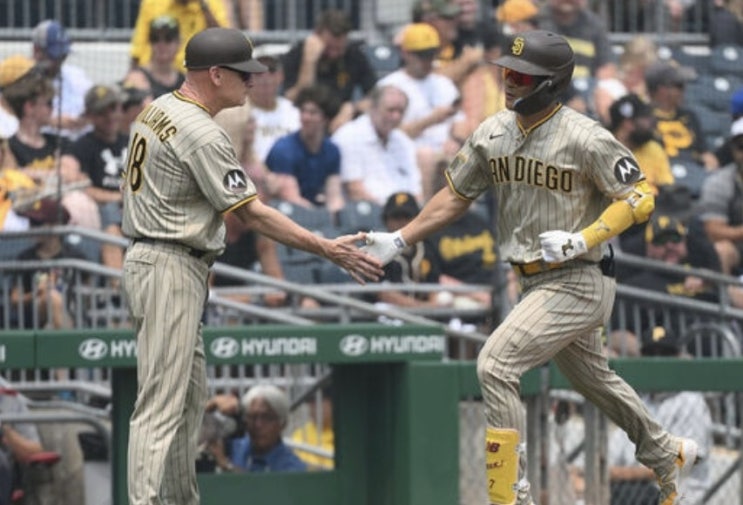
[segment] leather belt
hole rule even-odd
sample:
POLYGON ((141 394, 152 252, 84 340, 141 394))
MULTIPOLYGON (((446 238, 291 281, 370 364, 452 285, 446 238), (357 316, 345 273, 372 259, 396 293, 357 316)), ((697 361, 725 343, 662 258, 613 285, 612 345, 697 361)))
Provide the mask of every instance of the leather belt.
POLYGON ((190 256, 200 260, 204 259, 209 253, 209 252, 189 247, 178 242, 148 238, 149 237, 140 237, 132 239, 132 243, 143 243, 151 245, 159 245, 157 244, 176 246, 181 248, 190 256))
POLYGON ((550 263, 540 260, 528 263, 511 263, 514 270, 521 276, 530 276, 556 269, 562 268, 566 263, 550 263))

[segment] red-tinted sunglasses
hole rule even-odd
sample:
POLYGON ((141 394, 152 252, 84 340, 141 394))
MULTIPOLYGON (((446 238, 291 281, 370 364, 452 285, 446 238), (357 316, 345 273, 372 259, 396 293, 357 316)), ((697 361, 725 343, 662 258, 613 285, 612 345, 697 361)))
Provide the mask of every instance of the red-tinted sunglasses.
POLYGON ((508 68, 504 68, 504 80, 510 80, 514 85, 519 86, 529 86, 533 84, 536 80, 536 76, 521 73, 514 70, 508 68))

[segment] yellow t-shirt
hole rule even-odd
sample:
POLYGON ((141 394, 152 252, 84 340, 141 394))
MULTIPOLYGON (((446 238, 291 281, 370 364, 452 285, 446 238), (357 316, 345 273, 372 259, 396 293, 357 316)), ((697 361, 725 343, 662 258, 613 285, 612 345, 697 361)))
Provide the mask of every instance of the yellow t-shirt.
MULTIPOLYGON (((184 71, 185 46, 189 39, 195 34, 208 27, 199 1, 193 0, 184 5, 175 0, 142 0, 132 35, 131 57, 138 60, 139 65, 143 65, 149 62, 151 55, 151 48, 149 40, 149 26, 152 20, 159 16, 168 15, 176 19, 179 23, 180 39, 181 46, 175 58, 175 65, 179 70, 184 71)), ((210 11, 221 27, 230 27, 230 19, 223 0, 205 0, 210 11)))
POLYGON ((671 171, 669 159, 663 147, 656 141, 652 140, 647 142, 638 148, 632 151, 638 163, 648 182, 656 195, 658 194, 658 186, 673 184, 675 179, 671 171))
POLYGON ((9 193, 22 189, 33 190, 37 187, 33 180, 25 174, 19 170, 6 168, 0 171, 0 230, 4 228, 6 218, 12 207, 12 201, 9 193))
MULTIPOLYGON (((290 437, 292 441, 303 444, 316 446, 326 451, 334 452, 334 434, 332 428, 324 427, 321 433, 319 433, 315 424, 310 421, 295 430, 290 437)), ((329 470, 334 468, 334 462, 333 458, 329 458, 310 453, 298 449, 294 449, 297 456, 309 465, 311 469, 318 469, 329 470)))

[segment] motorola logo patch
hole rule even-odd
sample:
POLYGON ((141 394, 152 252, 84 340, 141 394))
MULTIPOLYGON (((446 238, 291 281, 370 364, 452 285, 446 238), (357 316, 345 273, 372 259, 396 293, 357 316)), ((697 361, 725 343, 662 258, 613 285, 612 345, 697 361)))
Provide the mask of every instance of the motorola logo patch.
POLYGON ((108 356, 108 350, 109 352, 108 344, 103 340, 95 338, 84 340, 79 346, 78 351, 80 356, 86 360, 95 361, 101 360, 108 356))
POLYGON ((624 157, 617 161, 614 167, 614 173, 617 180, 625 184, 637 182, 639 180, 642 173, 635 160, 629 157, 624 157))
POLYGON ((360 356, 367 353, 369 350, 369 342, 366 337, 359 335, 349 335, 342 338, 339 344, 340 351, 347 356, 360 356))
POLYGON ((247 181, 244 171, 235 169, 237 170, 232 170, 225 175, 223 182, 225 189, 233 193, 239 194, 244 192, 247 188, 247 181))
POLYGON ((218 337, 210 344, 210 350, 213 356, 222 359, 228 359, 237 356, 240 348, 237 340, 231 337, 218 337))

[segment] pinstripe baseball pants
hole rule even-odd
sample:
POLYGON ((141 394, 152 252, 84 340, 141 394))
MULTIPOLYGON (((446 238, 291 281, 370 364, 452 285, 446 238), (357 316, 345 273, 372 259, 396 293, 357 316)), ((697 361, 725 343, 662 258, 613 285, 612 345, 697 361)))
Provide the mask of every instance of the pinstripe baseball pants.
POLYGON ((207 294, 208 264, 190 256, 181 247, 174 245, 137 243, 130 247, 125 258, 123 285, 137 338, 137 367, 138 393, 130 423, 128 454, 128 489, 130 505, 198 505, 199 499, 195 468, 197 440, 207 397, 205 357, 201 329, 201 318, 207 294))
MULTIPOLYGON (((477 370, 484 400, 487 425, 494 428, 514 428, 521 434, 521 441, 525 442, 525 415, 519 392, 519 380, 522 374, 553 359, 575 389, 604 412, 609 418, 625 431, 635 444, 637 460, 653 469, 667 467, 676 457, 677 447, 672 436, 653 420, 636 392, 610 368, 602 348, 601 327, 610 316, 616 288, 614 279, 603 275, 597 265, 575 260, 559 269, 521 278, 524 296, 488 339, 478 357, 477 370)), ((527 485, 519 493, 517 504, 531 504, 527 485)), ((525 478, 526 459, 524 454, 520 459, 519 479, 525 478)))

